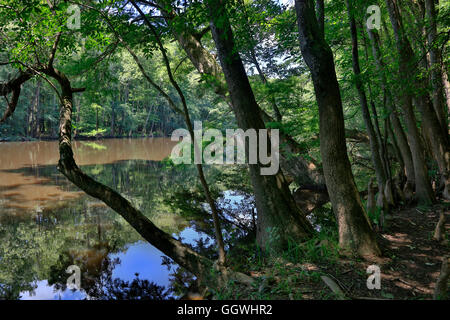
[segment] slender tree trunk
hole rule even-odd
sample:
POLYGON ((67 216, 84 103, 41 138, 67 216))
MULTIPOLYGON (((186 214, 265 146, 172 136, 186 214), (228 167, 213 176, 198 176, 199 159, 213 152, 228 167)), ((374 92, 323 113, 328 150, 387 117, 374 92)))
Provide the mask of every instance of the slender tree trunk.
POLYGON ((253 48, 250 49, 251 53, 251 57, 254 64, 258 72, 258 74, 262 82, 269 90, 270 98, 270 102, 272 106, 272 108, 275 114, 275 117, 278 122, 282 122, 282 116, 277 104, 276 101, 275 97, 271 91, 270 84, 269 84, 265 75, 260 66, 253 48))
MULTIPOLYGON (((410 94, 407 90, 402 91, 401 106, 403 110, 406 125, 408 132, 408 140, 411 151, 414 166, 416 198, 422 203, 428 204, 433 202, 433 194, 427 170, 424 154, 424 149, 421 140, 419 131, 417 127, 417 122, 413 111, 412 98, 410 94)), ((403 53, 405 46, 403 39, 399 34, 399 25, 397 19, 398 15, 395 2, 390 0, 386 0, 392 25, 393 27, 400 58, 399 65, 399 76, 403 77, 408 74, 410 74, 408 61, 403 53)))
POLYGON ((282 122, 282 116, 277 104, 276 99, 272 91, 265 75, 258 61, 255 51, 255 46, 256 42, 253 34, 251 29, 250 20, 247 13, 245 5, 242 0, 239 1, 245 16, 247 26, 249 42, 249 49, 250 57, 252 62, 255 66, 257 70, 259 76, 263 84, 268 88, 269 92, 269 97, 271 105, 275 115, 275 119, 279 122, 282 122))
POLYGON ((72 143, 71 139, 73 99, 73 90, 67 77, 61 72, 52 68, 50 68, 44 72, 49 76, 54 78, 60 84, 62 93, 62 101, 60 115, 60 124, 59 143, 60 159, 58 165, 58 169, 73 183, 88 194, 102 201, 119 214, 146 240, 172 259, 177 263, 191 272, 199 278, 202 283, 212 286, 224 285, 229 278, 244 283, 249 284, 252 282, 251 278, 243 274, 234 272, 221 266, 216 266, 220 273, 219 278, 211 277, 211 268, 215 268, 212 261, 194 251, 158 228, 141 212, 133 207, 131 203, 114 190, 96 181, 80 170, 73 157, 72 143))
POLYGON ((39 116, 40 94, 40 87, 41 83, 38 79, 36 86, 36 89, 35 94, 30 112, 30 118, 29 116, 30 121, 29 126, 29 135, 34 138, 37 138, 39 135, 39 129, 38 120, 39 116))
POLYGON ((377 179, 380 201, 377 203, 383 208, 388 207, 382 203, 384 203, 384 191, 387 179, 380 151, 383 146, 379 144, 374 127, 372 123, 370 112, 368 106, 367 98, 361 78, 361 74, 359 61, 358 44, 356 23, 353 12, 352 4, 353 4, 351 0, 346 0, 348 14, 352 41, 352 60, 356 86, 358 93, 363 117, 369 138, 369 141, 371 152, 372 161, 374 166, 377 179))
POLYGON ((98 133, 99 125, 99 110, 100 109, 96 108, 96 130, 98 133))
POLYGON ((443 99, 444 94, 443 92, 441 68, 441 57, 438 48, 435 43, 437 32, 436 20, 437 14, 434 0, 425 0, 426 17, 430 25, 429 25, 427 37, 430 48, 429 54, 430 58, 431 82, 433 89, 432 100, 434 109, 444 132, 448 132, 446 112, 443 99))
MULTIPOLYGON (((260 246, 264 250, 270 243, 271 249, 278 251, 287 248, 289 240, 302 241, 313 235, 313 228, 304 215, 297 206, 291 194, 283 174, 280 170, 276 176, 267 175, 263 176, 260 172, 263 164, 259 163, 249 165, 251 179, 255 195, 258 222, 257 239, 260 246)), ((253 129, 266 129, 262 119, 241 59, 235 48, 232 31, 225 8, 225 2, 221 0, 208 0, 208 4, 211 21, 211 29, 227 84, 238 125, 242 130, 253 129)))
MULTIPOLYGON (((170 82, 179 95, 183 108, 182 113, 185 118, 185 122, 189 131, 191 139, 194 143, 194 151, 197 153, 201 152, 195 141, 195 136, 187 105, 186 99, 182 91, 174 77, 170 66, 170 62, 168 58, 164 47, 159 35, 150 22, 146 17, 143 12, 135 2, 131 1, 132 4, 143 18, 146 24, 157 41, 166 69, 170 82)), ((220 265, 225 265, 226 261, 226 255, 221 226, 220 225, 219 213, 215 202, 212 196, 204 174, 203 167, 201 164, 197 164, 196 166, 202 186, 203 187, 206 199, 210 207, 212 214, 217 245, 218 255, 219 256, 218 261, 220 265)), ((170 103, 174 104, 172 100, 168 99, 170 103)), ((139 68, 143 69, 139 63, 139 68)), ((166 93, 165 97, 169 97, 166 93)), ((138 62, 137 58, 134 59, 138 62)), ((135 57, 134 53, 132 57, 135 57)))
POLYGON ((114 100, 111 105, 111 130, 110 128, 111 136, 115 137, 115 129, 116 113, 115 109, 116 103, 114 100))
MULTIPOLYGON (((369 95, 371 110, 373 114, 374 120, 374 125, 375 131, 377 138, 377 140, 380 146, 380 156, 383 162, 384 169, 386 177, 388 177, 390 172, 390 168, 388 158, 388 148, 384 146, 383 142, 383 137, 381 132, 378 114, 376 106, 374 101, 374 97, 370 81, 368 81, 367 84, 369 95)), ((369 63, 369 58, 367 40, 364 32, 362 32, 362 35, 364 51, 366 61, 369 63)), ((383 107, 386 112, 386 93, 387 92, 383 91, 384 95, 383 96, 383 107)), ((365 29, 362 23, 360 21, 357 25, 359 26, 361 30, 365 29)), ((401 167, 404 168, 404 163, 400 157, 401 167)))
MULTIPOLYGON (((199 73, 206 79, 212 78, 214 80, 209 82, 213 87, 216 94, 223 98, 230 106, 231 104, 227 95, 227 88, 225 80, 222 75, 222 70, 216 59, 202 44, 199 38, 187 30, 181 30, 173 25, 172 32, 180 45, 183 49, 199 73)), ((318 164, 298 154, 303 151, 299 144, 293 139, 280 131, 280 163, 282 170, 288 174, 301 186, 317 184, 321 188, 325 187, 323 174, 320 170, 318 164)), ((176 17, 174 11, 168 10, 164 12, 168 25, 172 25, 172 19, 176 17)), ((274 122, 273 118, 268 115, 264 110, 259 109, 260 114, 265 122, 274 122)))
POLYGON ((38 81, 36 88, 35 97, 32 108, 32 113, 31 117, 32 121, 31 126, 31 136, 34 138, 38 137, 37 122, 39 110, 40 94, 40 81, 38 81))
POLYGON ((144 125, 142 133, 144 137, 145 136, 147 135, 147 131, 148 123, 152 113, 154 106, 153 108, 153 104, 148 110, 148 114, 144 125))
POLYGON ((325 179, 327 187, 339 226, 339 242, 342 247, 352 249, 363 255, 380 255, 380 251, 376 242, 375 234, 361 202, 359 194, 355 184, 346 148, 344 119, 341 96, 335 70, 333 55, 320 30, 315 13, 312 0, 296 0, 295 3, 302 55, 311 72, 319 111, 320 135, 320 148, 322 157, 325 179))
MULTIPOLYGON (((442 81, 445 93, 447 109, 447 120, 449 116, 450 118, 450 83, 447 70, 445 68, 444 63, 442 66, 442 81)), ((448 129, 447 132, 449 131, 448 129)))
POLYGON ((392 120, 390 117, 389 125, 387 128, 388 136, 392 143, 393 151, 394 154, 402 170, 400 173, 401 180, 403 180, 403 178, 406 178, 405 171, 405 165, 402 154, 398 145, 397 139, 395 134, 392 128, 392 120))
POLYGON ((386 97, 386 105, 389 112, 392 125, 404 163, 405 174, 408 184, 413 187, 415 186, 415 178, 414 165, 411 150, 406 136, 397 113, 396 107, 392 98, 391 92, 388 86, 385 74, 385 65, 380 50, 379 37, 375 30, 371 30, 367 29, 372 47, 372 51, 377 68, 378 73, 380 74, 382 87, 384 94, 386 97))
MULTIPOLYGON (((448 142, 448 134, 442 129, 429 97, 424 80, 420 78, 413 63, 414 61, 414 53, 410 43, 405 33, 398 7, 397 0, 386 0, 390 18, 396 40, 397 49, 399 56, 399 69, 402 76, 407 76, 413 80, 413 87, 416 93, 415 97, 411 97, 409 92, 404 93, 405 100, 404 107, 411 108, 408 112, 408 117, 414 116, 412 110, 411 100, 415 98, 418 109, 422 117, 422 126, 430 140, 433 155, 438 165, 442 181, 444 181, 445 187, 443 196, 450 199, 450 180, 449 178, 450 154, 448 142)), ((422 201, 427 202, 426 195, 422 194, 420 197, 422 201)), ((429 200, 433 201, 433 195, 429 200)), ((416 181, 417 185, 420 182, 416 181)))

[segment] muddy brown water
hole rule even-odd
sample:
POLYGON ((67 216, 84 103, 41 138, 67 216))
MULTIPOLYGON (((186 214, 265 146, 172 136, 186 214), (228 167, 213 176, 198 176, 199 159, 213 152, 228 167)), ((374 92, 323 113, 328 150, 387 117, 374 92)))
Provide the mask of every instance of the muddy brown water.
MULTIPOLYGON (((0 203, 2 207, 22 209, 32 209, 38 207, 44 207, 79 197, 82 193, 74 191, 65 191, 58 186, 50 183, 50 179, 39 175, 38 171, 32 176, 16 171, 25 168, 32 168, 36 169, 43 166, 56 166, 59 158, 58 141, 38 141, 36 142, 18 142, 0 143, 0 203)), ((78 165, 82 166, 91 165, 102 165, 116 163, 120 161, 133 160, 160 161, 169 156, 175 143, 168 138, 147 138, 145 139, 110 139, 99 141, 77 141, 73 142, 74 157, 78 165)))
MULTIPOLYGON (((10 142, 0 143, 0 299, 83 299, 88 298, 113 299, 127 294, 123 290, 138 278, 164 286, 169 285, 169 274, 173 269, 163 265, 162 253, 146 242, 118 215, 99 201, 88 196, 70 183, 56 168, 59 156, 57 141, 40 141, 36 142, 10 142), (66 285, 69 275, 65 271, 71 264, 81 268, 81 287, 71 291, 66 285)), ((187 243, 198 239, 198 233, 178 214, 171 211, 164 201, 172 191, 174 184, 182 184, 196 178, 190 173, 182 170, 165 168, 162 160, 169 156, 175 143, 167 138, 147 138, 143 139, 109 139, 101 141, 78 141, 73 144, 75 161, 84 171, 99 181, 117 190, 148 216, 161 228, 177 237, 183 237, 187 243)), ((135 285, 149 288, 145 282, 136 282, 135 285)))

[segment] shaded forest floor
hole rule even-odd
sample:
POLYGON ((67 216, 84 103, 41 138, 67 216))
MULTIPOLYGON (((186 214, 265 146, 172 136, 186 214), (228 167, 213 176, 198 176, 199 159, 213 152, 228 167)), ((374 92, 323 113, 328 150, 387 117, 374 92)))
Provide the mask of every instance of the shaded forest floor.
POLYGON ((431 299, 434 291, 435 284, 439 276, 443 256, 450 254, 450 247, 448 239, 450 228, 448 217, 450 210, 450 203, 441 203, 432 207, 424 208, 408 208, 395 211, 387 221, 386 226, 382 232, 378 234, 380 246, 384 257, 371 260, 365 260, 355 257, 343 257, 336 251, 333 255, 333 248, 334 244, 327 240, 317 240, 313 243, 315 255, 306 263, 293 263, 291 259, 280 258, 261 264, 260 268, 252 266, 255 270, 250 273, 257 280, 253 288, 235 288, 231 285, 226 292, 217 293, 215 298, 224 299, 334 299, 338 298, 322 280, 321 276, 327 276, 340 286, 347 298, 392 299, 400 300, 405 299, 431 299), (446 232, 448 241, 439 243, 433 239, 434 230, 439 219, 439 213, 443 207, 447 217, 446 232), (369 265, 376 265, 380 267, 381 273, 381 289, 368 290, 367 285, 367 279, 369 275, 365 272, 369 265))

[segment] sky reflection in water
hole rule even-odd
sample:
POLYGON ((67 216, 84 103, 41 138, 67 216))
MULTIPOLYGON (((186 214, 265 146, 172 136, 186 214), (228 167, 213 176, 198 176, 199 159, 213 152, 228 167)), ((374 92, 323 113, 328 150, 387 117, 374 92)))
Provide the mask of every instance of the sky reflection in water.
MULTIPOLYGON (((102 283, 101 279, 107 271, 111 280, 118 279, 131 282, 139 273, 139 279, 146 279, 161 286, 168 287, 170 270, 162 262, 162 253, 146 242, 118 215, 98 201, 85 195, 67 181, 55 168, 58 159, 57 142, 25 142, 21 143, 0 143, 0 241, 4 243, 0 248, 0 298, 43 299, 81 299, 90 298, 83 284, 84 271, 91 278, 88 289, 102 283), (65 289, 64 282, 70 275, 65 273, 66 267, 76 261, 80 262, 82 287, 81 291, 65 289), (109 260, 109 267, 103 264, 109 260)), ((101 182, 117 190, 148 216, 161 228, 177 237, 182 237, 184 242, 193 244, 200 236, 181 216, 170 212, 164 201, 177 184, 190 183, 192 172, 165 170, 160 161, 169 155, 174 143, 168 139, 114 139, 90 143, 78 142, 74 144, 75 157, 85 172, 101 182)))
MULTIPOLYGON (((170 274, 175 266, 168 267, 162 264, 163 260, 161 252, 143 240, 125 220, 102 203, 86 195, 65 179, 57 170, 57 142, 27 142, 23 143, 0 143, 0 299, 59 299, 66 300, 102 298, 109 294, 107 286, 117 287, 115 279, 130 282, 138 278, 168 288, 170 274), (81 281, 81 290, 66 289, 65 282, 70 275, 65 273, 66 267, 74 264, 80 266, 82 272, 81 281)), ((89 143, 79 142, 73 146, 76 160, 85 172, 102 183, 115 189, 128 199, 159 227, 186 243, 195 244, 196 240, 208 238, 206 234, 199 233, 179 212, 175 213, 166 201, 175 191, 177 187, 192 186, 197 182, 196 168, 166 168, 161 160, 169 155, 174 143, 168 139, 114 139, 89 143)), ((233 206, 244 198, 225 191, 222 199, 233 206)))
MULTIPOLYGON (((169 271, 167 267, 162 265, 162 253, 153 246, 148 243, 140 240, 139 242, 128 246, 126 252, 117 254, 111 254, 110 258, 119 258, 121 263, 115 267, 112 274, 113 278, 119 278, 126 281, 131 281, 135 278, 135 274, 139 272, 139 278, 155 282, 156 284, 167 287, 169 284, 169 274, 173 271, 173 266, 169 271)), ((26 291, 21 293, 21 300, 78 300, 89 299, 88 295, 82 290, 73 290, 67 289, 63 291, 54 288, 54 286, 49 285, 47 280, 41 280, 36 283, 37 288, 31 293, 26 291)), ((183 238, 184 243, 194 244, 197 239, 208 237, 205 235, 201 235, 191 227, 187 227, 178 236, 183 238)))

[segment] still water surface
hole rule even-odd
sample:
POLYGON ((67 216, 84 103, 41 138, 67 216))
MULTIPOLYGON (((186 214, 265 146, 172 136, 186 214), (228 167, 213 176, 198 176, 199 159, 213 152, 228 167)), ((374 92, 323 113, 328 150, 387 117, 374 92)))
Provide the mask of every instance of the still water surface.
MULTIPOLYGON (((169 275, 174 268, 161 265, 163 254, 146 242, 117 214, 95 199, 86 195, 66 180, 56 169, 59 154, 57 142, 20 142, 16 143, 0 143, 0 299, 74 299, 97 298, 123 298, 125 289, 134 279, 147 280, 161 286, 169 285, 169 275), (69 290, 65 285, 68 275, 64 272, 69 265, 78 265, 82 270, 81 290, 69 290)), ((175 143, 166 138, 146 139, 114 139, 92 142, 73 142, 75 159, 85 172, 118 191, 140 209, 159 227, 177 237, 182 237, 184 242, 191 243, 202 236, 178 213, 173 212, 166 200, 174 185, 186 184, 195 179, 195 172, 166 167, 162 160, 169 155, 175 143)), ((133 292, 127 291, 129 298, 133 292)))

